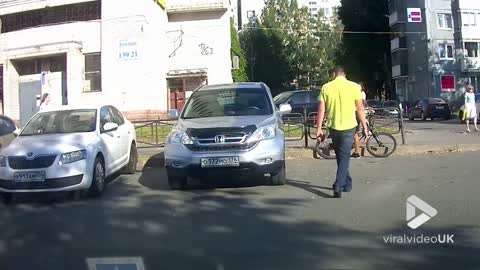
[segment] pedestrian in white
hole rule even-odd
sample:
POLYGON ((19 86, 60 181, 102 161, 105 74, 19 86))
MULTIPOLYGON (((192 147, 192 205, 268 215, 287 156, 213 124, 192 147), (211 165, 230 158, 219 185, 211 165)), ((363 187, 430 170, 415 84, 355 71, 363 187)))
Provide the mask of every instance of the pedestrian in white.
POLYGON ((46 109, 49 105, 50 101, 50 95, 47 93, 46 93, 41 97, 40 106, 39 110, 42 111, 46 109))
POLYGON ((473 120, 476 132, 480 130, 477 126, 477 112, 476 107, 474 90, 473 86, 469 85, 468 87, 467 85, 467 91, 465 94, 465 106, 466 122, 467 132, 471 132, 469 127, 469 123, 472 118, 473 120))

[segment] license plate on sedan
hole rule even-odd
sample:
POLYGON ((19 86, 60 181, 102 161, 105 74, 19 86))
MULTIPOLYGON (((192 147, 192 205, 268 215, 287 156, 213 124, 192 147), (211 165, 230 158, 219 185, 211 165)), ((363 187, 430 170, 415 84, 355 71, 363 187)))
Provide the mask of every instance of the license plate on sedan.
POLYGON ((240 165, 239 161, 239 157, 217 157, 213 158, 202 158, 201 161, 201 166, 202 168, 221 167, 237 167, 240 165))
POLYGON ((14 181, 21 182, 41 182, 45 181, 46 175, 45 171, 33 171, 31 172, 18 172, 14 173, 14 181))
POLYGON ((436 106, 436 109, 441 110, 445 109, 444 108, 443 106, 436 106))

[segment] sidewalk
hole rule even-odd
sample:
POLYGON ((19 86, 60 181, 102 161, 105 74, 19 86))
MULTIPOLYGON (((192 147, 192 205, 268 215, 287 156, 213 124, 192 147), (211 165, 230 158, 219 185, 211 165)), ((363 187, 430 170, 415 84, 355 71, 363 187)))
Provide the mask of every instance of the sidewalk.
MULTIPOLYGON (((473 151, 480 151, 480 132, 465 133, 463 125, 455 125, 445 122, 443 123, 416 123, 408 126, 405 132, 405 136, 406 144, 402 146, 402 142, 400 134, 394 135, 398 143, 398 147, 394 155, 405 155, 414 154, 437 153, 458 152, 473 151)), ((163 162, 163 148, 139 148, 139 168, 143 168, 147 161, 152 165, 156 166, 163 162), (153 157, 154 160, 148 161, 153 157)), ((313 153, 311 149, 304 149, 304 139, 300 141, 286 141, 287 151, 287 159, 309 159, 313 158, 313 153)), ((315 146, 315 140, 309 139, 309 148, 315 146)))

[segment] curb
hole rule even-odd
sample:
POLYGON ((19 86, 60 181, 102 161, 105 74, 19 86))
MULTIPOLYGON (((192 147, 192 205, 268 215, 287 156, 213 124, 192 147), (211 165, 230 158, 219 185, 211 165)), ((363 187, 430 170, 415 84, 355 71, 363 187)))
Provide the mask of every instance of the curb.
MULTIPOLYGON (((447 153, 469 152, 474 151, 480 151, 480 144, 453 144, 449 145, 399 145, 393 156, 413 155, 424 154, 447 153)), ((150 154, 141 154, 140 152, 138 159, 137 170, 141 171, 148 168, 163 167, 164 163, 163 156, 159 153, 154 155, 150 154)), ((314 159, 312 149, 307 149, 300 147, 290 147, 286 149, 286 160, 297 160, 314 159)))

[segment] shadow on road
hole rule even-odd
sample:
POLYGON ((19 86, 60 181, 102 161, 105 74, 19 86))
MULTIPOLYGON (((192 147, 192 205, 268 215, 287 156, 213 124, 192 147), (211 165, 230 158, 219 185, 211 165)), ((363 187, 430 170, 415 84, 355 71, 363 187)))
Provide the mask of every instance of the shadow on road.
MULTIPOLYGON (((273 269, 367 269, 371 270, 398 269, 451 269, 474 270, 480 265, 478 234, 478 226, 432 226, 428 224, 413 231, 402 222, 387 229, 374 231, 309 219, 307 215, 299 219, 298 213, 310 209, 312 201, 308 199, 289 198, 288 192, 281 198, 271 198, 263 191, 241 189, 227 190, 178 192, 167 190, 164 171, 149 167, 143 170, 139 185, 117 180, 104 198, 96 200, 82 200, 44 206, 20 204, 7 208, 0 205, 0 269, 71 270, 87 270, 85 258, 136 256, 141 257, 147 270, 176 269, 218 270, 273 269), (414 245, 386 244, 382 236, 403 235, 422 235, 455 234, 455 244, 435 244, 414 245)), ((331 189, 297 180, 289 180, 288 185, 328 198, 332 197, 322 191, 331 189)), ((285 187, 271 187, 272 193, 285 187)))
MULTIPOLYGON (((437 227, 425 226, 415 231, 415 235, 455 234, 456 243, 452 245, 405 245, 385 244, 382 236, 405 234, 413 235, 412 231, 403 224, 375 233, 352 229, 325 222, 289 219, 296 212, 309 205, 310 201, 301 199, 290 199, 254 201, 252 197, 262 195, 252 191, 228 191, 218 190, 214 192, 162 192, 154 194, 147 192, 140 186, 117 182, 116 187, 117 191, 100 200, 79 201, 42 208, 20 205, 0 211, 0 269, 23 269, 50 270, 55 269, 86 270, 85 258, 106 257, 141 256, 147 270, 165 269, 276 269, 451 269, 474 270, 480 265, 479 247, 474 237, 479 228, 454 226, 450 227, 437 227)), ((289 185, 307 185, 294 181, 289 181, 289 185)))
POLYGON ((328 190, 332 191, 333 189, 332 188, 313 185, 310 184, 310 182, 291 180, 287 180, 287 185, 294 187, 299 188, 320 197, 327 198, 333 198, 333 196, 319 190, 319 189, 328 190))

